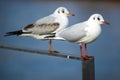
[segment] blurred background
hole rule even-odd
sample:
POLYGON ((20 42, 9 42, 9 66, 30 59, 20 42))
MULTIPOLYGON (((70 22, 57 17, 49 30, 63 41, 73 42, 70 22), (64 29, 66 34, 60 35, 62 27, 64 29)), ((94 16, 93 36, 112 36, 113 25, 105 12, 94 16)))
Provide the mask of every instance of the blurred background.
MULTIPOLYGON (((69 26, 86 20, 93 14, 95 13, 99 13, 103 15, 104 19, 110 23, 110 25, 102 25, 102 32, 99 38, 94 42, 90 44, 88 44, 88 48, 89 54, 95 57, 95 76, 96 80, 119 80, 120 78, 120 41, 120 8, 120 2, 113 0, 114 1, 104 0, 101 1, 97 0, 8 0, 1 1, 3 0, 0 1, 0 44, 2 44, 21 47, 24 48, 35 49, 40 50, 38 49, 48 50, 48 41, 43 41, 39 40, 29 37, 18 37, 14 36, 6 37, 2 36, 7 32, 17 30, 18 30, 31 23, 33 23, 38 19, 48 15, 52 13, 57 8, 61 6, 65 7, 71 12, 75 14, 75 16, 73 17, 69 17, 69 26)), ((4 49, 0 49, 0 80, 82 80, 82 70, 81 61, 77 60, 72 60, 55 57, 36 54, 27 53, 23 52, 8 50, 4 49)), ((58 41, 54 40, 53 43, 53 48, 58 51, 69 55, 71 54, 75 56, 79 56, 79 45, 72 43, 64 41, 58 41)))

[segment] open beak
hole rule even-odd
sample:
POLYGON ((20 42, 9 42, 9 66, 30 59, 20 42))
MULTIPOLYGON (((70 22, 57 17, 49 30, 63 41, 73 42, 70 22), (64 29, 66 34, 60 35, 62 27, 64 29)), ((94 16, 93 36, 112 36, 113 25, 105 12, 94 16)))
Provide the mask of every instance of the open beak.
POLYGON ((109 25, 110 23, 106 21, 104 21, 101 23, 109 25))
POLYGON ((72 13, 68 13, 67 16, 76 16, 72 13))

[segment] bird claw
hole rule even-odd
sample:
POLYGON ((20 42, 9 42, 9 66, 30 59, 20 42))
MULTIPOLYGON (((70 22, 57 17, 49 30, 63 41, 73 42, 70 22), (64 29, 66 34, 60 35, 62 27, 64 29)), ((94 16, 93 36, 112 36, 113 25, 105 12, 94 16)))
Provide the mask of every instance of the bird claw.
POLYGON ((50 52, 49 50, 50 54, 58 53, 60 52, 56 51, 50 50, 50 52))
POLYGON ((87 56, 81 56, 81 59, 84 60, 88 60, 90 58, 87 56))
POLYGON ((90 56, 86 55, 85 56, 81 56, 81 59, 84 60, 88 60, 90 58, 94 58, 94 56, 90 56))

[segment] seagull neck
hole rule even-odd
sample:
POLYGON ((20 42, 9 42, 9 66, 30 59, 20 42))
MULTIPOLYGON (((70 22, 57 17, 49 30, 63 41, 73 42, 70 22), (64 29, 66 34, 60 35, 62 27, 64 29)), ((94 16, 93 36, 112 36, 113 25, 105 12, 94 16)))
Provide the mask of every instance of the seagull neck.
POLYGON ((56 19, 55 22, 56 22, 60 23, 60 27, 55 31, 55 33, 65 28, 65 26, 66 28, 68 24, 68 20, 67 16, 63 15, 58 14, 60 15, 57 14, 52 15, 57 18, 56 19))

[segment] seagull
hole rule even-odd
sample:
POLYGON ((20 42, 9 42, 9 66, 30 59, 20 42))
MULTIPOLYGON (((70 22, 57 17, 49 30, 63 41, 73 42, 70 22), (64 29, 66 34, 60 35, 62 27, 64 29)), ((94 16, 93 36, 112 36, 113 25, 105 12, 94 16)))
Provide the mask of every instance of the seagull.
POLYGON ((87 48, 87 44, 92 42, 96 40, 100 34, 101 32, 101 24, 110 24, 106 21, 105 21, 101 14, 96 14, 98 13, 91 15, 89 19, 86 21, 79 23, 76 24, 71 26, 72 27, 68 27, 60 31, 55 35, 63 40, 65 40, 71 42, 76 43, 80 45, 80 57, 83 59, 87 59, 91 56, 88 55, 87 48), (85 54, 83 57, 82 52, 82 45, 84 45, 84 51, 85 49, 84 54, 85 54))
POLYGON ((50 37, 54 37, 57 32, 65 28, 66 26, 67 28, 68 22, 68 16, 74 16, 74 14, 69 12, 67 9, 68 8, 62 7, 58 7, 53 13, 48 16, 42 18, 36 21, 35 23, 31 24, 30 24, 26 26, 20 30, 9 32, 6 33, 5 36, 15 35, 20 36, 27 36, 36 38, 41 40, 45 40, 48 39, 49 41, 49 51, 50 53, 54 53, 54 50, 52 48, 52 39, 51 41, 50 37))

